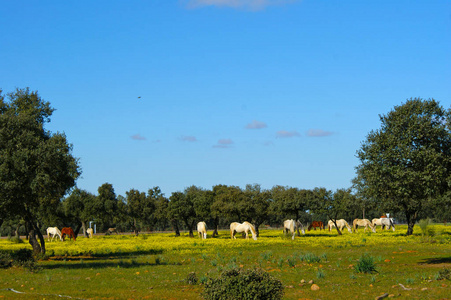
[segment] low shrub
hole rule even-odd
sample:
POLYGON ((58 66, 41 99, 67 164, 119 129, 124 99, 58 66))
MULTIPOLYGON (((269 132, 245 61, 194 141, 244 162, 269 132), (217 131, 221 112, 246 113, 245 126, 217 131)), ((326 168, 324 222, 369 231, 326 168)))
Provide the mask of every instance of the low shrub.
POLYGON ((446 268, 444 268, 438 272, 437 277, 436 275, 437 280, 451 280, 451 270, 445 267, 446 268))
POLYGON ((16 266, 26 268, 33 272, 40 270, 40 269, 37 265, 36 261, 31 250, 29 249, 21 249, 10 253, 5 251, 0 251, 0 268, 8 268, 12 266, 16 266))
POLYGON ((8 268, 12 266, 12 263, 13 261, 11 256, 8 252, 4 251, 0 251, 0 268, 8 268))
POLYGON ((263 270, 258 268, 245 270, 239 268, 235 268, 224 272, 217 279, 208 278, 202 295, 204 299, 211 300, 224 300, 231 299, 235 300, 254 299, 264 299, 273 300, 282 299, 283 295, 283 286, 281 281, 273 277, 263 270))
POLYGON ((191 272, 187 275, 186 282, 191 285, 196 285, 198 283, 198 279, 196 274, 195 272, 191 272))
POLYGON ((357 273, 378 273, 378 271, 376 269, 376 265, 372 256, 371 256, 366 253, 362 255, 357 263, 354 268, 357 273))

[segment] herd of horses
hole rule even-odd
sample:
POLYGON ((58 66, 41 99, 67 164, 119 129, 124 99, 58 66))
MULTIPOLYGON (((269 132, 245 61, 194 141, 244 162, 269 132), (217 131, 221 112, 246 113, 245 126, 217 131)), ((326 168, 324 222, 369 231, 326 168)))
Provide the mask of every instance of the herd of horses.
MULTIPOLYGON (((381 226, 381 229, 385 229, 389 230, 391 227, 394 232, 395 228, 393 218, 389 218, 382 216, 384 217, 372 219, 371 223, 368 219, 355 219, 352 224, 352 229, 346 220, 340 219, 335 221, 329 220, 327 226, 330 232, 333 227, 338 227, 341 232, 345 226, 350 233, 357 232, 358 227, 364 227, 365 233, 368 228, 373 232, 376 233, 376 226, 381 226)), ((254 226, 248 222, 239 223, 237 222, 230 223, 230 228, 231 240, 236 239, 236 233, 243 233, 246 239, 249 239, 249 231, 251 234, 253 239, 257 241, 257 234, 254 226)), ((50 241, 50 237, 52 237, 52 241, 58 236, 62 242, 64 241, 66 236, 75 241, 76 237, 72 228, 70 227, 65 227, 60 231, 56 226, 47 228, 48 241, 50 241)), ((290 219, 283 222, 283 232, 286 236, 290 232, 293 241, 294 240, 296 231, 300 229, 304 235, 305 233, 305 227, 301 222, 290 219)), ((202 221, 197 224, 197 231, 200 238, 205 240, 207 237, 207 226, 205 222, 202 221)), ((307 228, 308 231, 318 228, 321 230, 326 228, 323 222, 319 221, 313 221, 307 228)), ((86 231, 89 237, 93 238, 93 232, 92 228, 88 228, 86 231)), ((117 228, 109 228, 106 234, 110 234, 114 232, 118 233, 117 228)))

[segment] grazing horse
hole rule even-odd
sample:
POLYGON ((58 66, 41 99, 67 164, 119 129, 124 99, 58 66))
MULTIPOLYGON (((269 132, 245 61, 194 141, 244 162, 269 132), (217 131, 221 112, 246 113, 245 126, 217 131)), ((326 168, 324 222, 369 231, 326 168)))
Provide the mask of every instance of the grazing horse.
POLYGON ((302 233, 305 234, 305 230, 303 225, 301 222, 297 221, 296 222, 292 219, 290 220, 285 220, 284 222, 284 226, 283 233, 287 235, 288 231, 292 234, 292 240, 294 240, 295 236, 295 232, 297 228, 301 228, 302 233))
POLYGON ((207 237, 207 227, 205 222, 202 221, 197 224, 197 228, 198 234, 201 239, 206 239, 207 237))
POLYGON ((308 228, 308 231, 310 231, 312 227, 315 231, 318 226, 321 229, 319 230, 324 229, 324 225, 322 221, 313 221, 308 228))
MULTIPOLYGON (((338 219, 340 220, 336 220, 336 223, 341 232, 345 226, 347 227, 348 231, 348 232, 352 233, 352 230, 348 223, 343 219, 338 219)), ((335 227, 335 225, 332 220, 329 220, 328 223, 328 228, 330 232, 331 230, 331 228, 335 227)))
POLYGON ((74 242, 76 239, 73 229, 70 227, 64 227, 65 228, 62 228, 61 232, 62 234, 62 238, 64 242, 65 239, 66 234, 71 240, 73 237, 74 242))
POLYGON ((368 219, 355 219, 353 222, 353 231, 356 232, 357 232, 357 227, 359 226, 363 226, 365 227, 364 231, 366 232, 367 228, 370 227, 372 231, 372 232, 376 233, 375 227, 372 224, 368 219))
POLYGON ((88 228, 86 231, 87 235, 88 233, 89 238, 92 238, 93 236, 93 229, 92 228, 88 228))
POLYGON ((117 235, 118 233, 118 232, 117 228, 108 228, 107 233, 107 235, 109 235, 113 233, 114 231, 117 235))
POLYGON ((251 223, 247 222, 241 223, 234 222, 230 224, 230 229, 231 237, 232 239, 236 239, 235 235, 238 231, 240 233, 245 231, 246 239, 250 239, 249 238, 248 232, 251 231, 252 235, 253 240, 257 240, 256 232, 254 227, 251 223))
POLYGON ((376 218, 372 220, 372 225, 373 225, 375 229, 377 225, 381 226, 381 229, 385 229, 389 230, 391 227, 393 231, 395 231, 395 227, 393 222, 393 218, 390 218, 384 217, 379 219, 376 218))
POLYGON ((63 241, 62 235, 60 230, 56 227, 48 227, 46 231, 47 231, 48 239, 49 243, 50 241, 50 236, 52 236, 52 241, 57 236, 59 236, 60 240, 63 241))

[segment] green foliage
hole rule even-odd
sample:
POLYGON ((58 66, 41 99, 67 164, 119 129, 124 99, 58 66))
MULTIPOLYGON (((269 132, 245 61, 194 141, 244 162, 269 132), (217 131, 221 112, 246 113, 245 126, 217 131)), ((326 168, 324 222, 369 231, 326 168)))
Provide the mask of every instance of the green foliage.
POLYGON ((437 280, 451 280, 451 270, 446 267, 439 271, 436 277, 437 280))
POLYGON ((5 251, 0 251, 0 268, 8 268, 12 266, 13 259, 12 258, 9 252, 5 251))
POLYGON ((354 268, 357 273, 379 273, 376 269, 376 265, 373 257, 366 253, 362 255, 357 263, 354 268))
POLYGON ((433 229, 428 226, 432 224, 432 220, 429 218, 426 219, 421 219, 418 223, 419 226, 422 231, 422 235, 425 236, 433 236, 435 233, 433 229))
POLYGON ((301 253, 300 258, 301 261, 306 261, 308 263, 317 263, 321 262, 321 257, 318 256, 310 252, 307 253, 303 255, 301 253))
POLYGON ((322 268, 319 268, 316 273, 316 277, 319 279, 321 279, 325 278, 325 274, 322 268))
POLYGON ((414 225, 419 213, 435 204, 432 199, 437 199, 450 189, 448 183, 451 173, 451 131, 449 125, 451 121, 451 109, 447 110, 440 106, 438 102, 432 99, 426 100, 415 98, 408 101, 385 115, 379 116, 382 124, 380 129, 370 132, 357 153, 361 163, 357 168, 357 177, 354 181, 355 185, 364 197, 380 202, 383 209, 399 211, 403 211, 407 220, 408 226, 407 235, 412 234, 414 225))
POLYGON ((190 272, 187 276, 186 280, 187 284, 194 285, 196 285, 197 284, 199 280, 195 272, 190 272))
POLYGON ((205 285, 205 288, 202 295, 206 300, 227 300, 264 299, 271 300, 282 299, 283 295, 283 286, 281 281, 273 277, 263 270, 258 268, 246 270, 236 268, 224 272, 217 278, 209 278, 205 285))
POLYGON ((33 272, 39 271, 41 268, 37 264, 32 251, 28 249, 21 249, 19 250, 10 252, 4 251, 0 251, 0 268, 8 268, 12 266, 22 267, 27 269, 33 272))

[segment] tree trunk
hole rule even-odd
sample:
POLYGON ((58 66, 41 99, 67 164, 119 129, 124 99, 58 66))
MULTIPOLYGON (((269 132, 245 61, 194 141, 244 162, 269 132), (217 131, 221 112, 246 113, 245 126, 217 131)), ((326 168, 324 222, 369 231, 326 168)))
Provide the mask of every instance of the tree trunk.
POLYGON ((189 225, 188 219, 184 219, 184 222, 187 227, 189 231, 189 237, 194 237, 193 231, 194 221, 190 224, 189 225))
POLYGON ((338 227, 336 223, 336 219, 331 219, 333 222, 339 235, 342 235, 342 233, 338 227))
POLYGON ((36 255, 42 254, 43 256, 45 253, 45 241, 43 237, 43 236, 30 216, 28 216, 26 220, 28 224, 28 228, 30 229, 29 234, 29 242, 33 249, 33 253, 36 255), (36 234, 39 238, 40 242, 40 244, 36 238, 36 234))
POLYGON ((88 237, 86 230, 86 222, 84 221, 82 221, 82 226, 83 234, 85 238, 89 238, 88 237))
POLYGON ((82 225, 81 221, 77 226, 74 232, 75 238, 78 237, 79 232, 82 226, 82 225))
POLYGON ((255 226, 256 236, 259 237, 259 226, 260 224, 255 222, 255 226))
POLYGON ((137 226, 136 218, 134 218, 133 220, 134 224, 133 222, 133 227, 135 235, 136 236, 140 235, 139 234, 139 232, 137 226))
POLYGON ((175 235, 176 237, 180 236, 180 232, 178 224, 178 221, 176 220, 172 220, 173 226, 175 231, 175 235))
POLYGON ((413 233, 413 229, 416 221, 417 213, 417 212, 412 213, 408 212, 406 212, 406 219, 408 224, 407 235, 412 235, 413 233))
POLYGON ((218 218, 214 218, 214 231, 212 236, 215 237, 219 235, 218 232, 218 222, 219 224, 218 218))
POLYGON ((19 229, 20 229, 20 225, 19 223, 16 227, 15 234, 15 236, 18 240, 20 238, 19 229))

